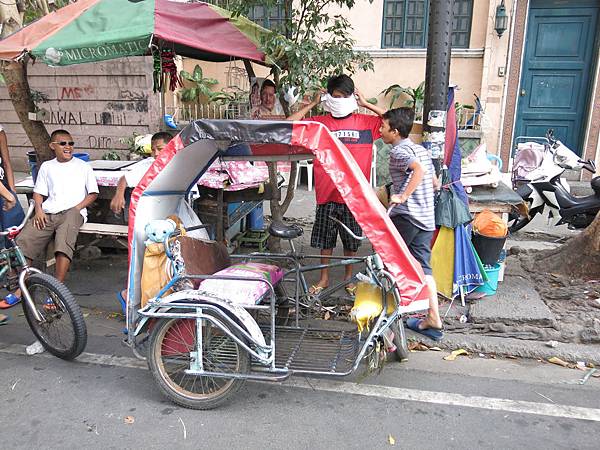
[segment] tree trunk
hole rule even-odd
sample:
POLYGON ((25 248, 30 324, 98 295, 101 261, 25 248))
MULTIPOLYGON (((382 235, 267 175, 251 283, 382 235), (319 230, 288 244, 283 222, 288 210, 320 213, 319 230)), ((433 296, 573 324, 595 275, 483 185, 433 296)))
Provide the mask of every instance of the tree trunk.
MULTIPOLYGON (((20 62, 3 63, 1 67, 9 95, 22 126, 37 154, 38 164, 54 157, 49 146, 50 138, 44 124, 39 121, 31 121, 28 116, 28 112, 35 112, 36 108, 32 99, 27 77, 27 58, 23 58, 20 62)), ((16 31, 22 27, 23 16, 17 8, 17 2, 0 2, 0 20, 2 27, 0 39, 16 31)), ((49 13, 46 0, 41 0, 40 6, 44 15, 49 13)))
POLYGON ((50 137, 43 122, 39 121, 31 121, 27 113, 36 111, 36 107, 32 99, 27 77, 27 64, 24 60, 20 62, 11 62, 5 65, 2 72, 4 76, 9 95, 22 126, 36 152, 39 164, 54 157, 49 147, 50 137))
POLYGON ((578 235, 570 239, 563 245, 560 248, 543 253, 540 258, 536 258, 538 270, 541 264, 546 272, 557 273, 573 277, 589 278, 600 279, 600 211, 591 225, 578 235))

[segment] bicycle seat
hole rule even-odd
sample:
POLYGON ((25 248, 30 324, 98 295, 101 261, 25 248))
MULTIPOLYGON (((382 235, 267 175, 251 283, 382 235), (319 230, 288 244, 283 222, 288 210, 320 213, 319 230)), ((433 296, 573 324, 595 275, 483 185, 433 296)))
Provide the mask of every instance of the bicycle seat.
POLYGON ((284 239, 293 239, 297 238, 302 235, 304 231, 303 228, 295 224, 291 225, 287 225, 281 222, 272 222, 270 225, 268 230, 270 235, 276 237, 284 239))

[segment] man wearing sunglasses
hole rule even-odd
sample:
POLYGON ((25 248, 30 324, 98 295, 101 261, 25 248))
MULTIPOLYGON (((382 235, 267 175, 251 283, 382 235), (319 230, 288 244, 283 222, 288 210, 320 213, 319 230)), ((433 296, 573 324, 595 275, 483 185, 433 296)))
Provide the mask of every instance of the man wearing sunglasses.
MULTIPOLYGON (((33 193, 35 205, 35 215, 26 225, 17 239, 17 243, 28 260, 33 260, 45 256, 47 246, 53 238, 56 264, 55 275, 58 280, 64 281, 74 252, 78 233, 81 226, 87 219, 87 207, 95 201, 99 191, 91 166, 77 158, 73 158, 73 139, 69 132, 62 130, 57 130, 52 133, 50 146, 56 157, 43 163, 39 170, 33 193)), ((15 304, 20 301, 20 291, 10 294, 0 303, 15 304)))

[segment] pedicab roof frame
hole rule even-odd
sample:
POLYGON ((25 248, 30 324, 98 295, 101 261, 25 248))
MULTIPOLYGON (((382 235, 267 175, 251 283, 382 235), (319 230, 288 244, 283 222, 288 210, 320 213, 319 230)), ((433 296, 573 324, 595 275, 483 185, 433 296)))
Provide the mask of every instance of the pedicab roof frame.
POLYGON ((153 46, 172 50, 178 55, 206 61, 225 62, 235 59, 245 59, 265 65, 271 64, 260 48, 260 40, 271 32, 242 16, 233 16, 229 11, 203 2, 187 3, 165 0, 79 0, 55 11, 28 25, 0 41, 0 60, 19 60, 27 54, 53 67, 108 60, 129 56, 151 55, 153 46))
POLYGON ((148 220, 166 218, 165 213, 175 212, 174 198, 184 199, 186 194, 215 159, 226 154, 229 144, 243 142, 250 144, 252 159, 268 158, 274 156, 287 159, 294 155, 312 154, 332 180, 375 250, 382 259, 387 269, 397 281, 402 300, 401 305, 406 306, 415 300, 424 300, 428 298, 424 274, 419 264, 412 256, 373 189, 348 149, 321 123, 306 121, 211 120, 200 120, 191 123, 178 134, 162 151, 133 192, 129 212, 129 237, 130 259, 129 286, 134 301, 136 282, 140 277, 141 253, 137 249, 143 249, 144 227, 148 220), (173 205, 171 211, 167 208, 169 204, 173 205))

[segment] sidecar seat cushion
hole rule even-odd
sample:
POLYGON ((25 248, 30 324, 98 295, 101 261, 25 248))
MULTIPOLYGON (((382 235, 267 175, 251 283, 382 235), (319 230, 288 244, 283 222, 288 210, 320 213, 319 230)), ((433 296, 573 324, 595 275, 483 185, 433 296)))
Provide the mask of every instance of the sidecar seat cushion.
POLYGON ((198 290, 200 293, 230 301, 235 304, 242 305, 254 305, 259 303, 264 300, 268 300, 270 293, 270 289, 266 283, 252 280, 253 279, 260 279, 268 281, 274 286, 283 278, 284 272, 280 267, 273 265, 251 262, 246 263, 238 263, 219 271, 214 274, 215 278, 205 280, 200 283, 198 290), (243 278, 243 280, 219 279, 218 276, 235 277, 243 278))

